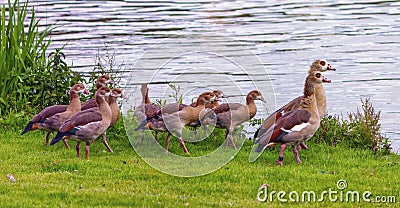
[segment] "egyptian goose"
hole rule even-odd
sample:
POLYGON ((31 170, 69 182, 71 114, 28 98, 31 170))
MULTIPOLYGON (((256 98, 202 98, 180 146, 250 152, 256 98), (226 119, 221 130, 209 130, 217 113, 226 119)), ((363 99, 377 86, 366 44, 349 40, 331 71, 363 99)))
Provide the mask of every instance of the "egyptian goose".
MULTIPOLYGON (((70 105, 58 105, 50 106, 44 109, 31 120, 27 125, 21 134, 22 135, 31 130, 39 129, 41 130, 48 131, 46 138, 45 144, 48 145, 50 133, 54 131, 57 131, 64 122, 77 112, 81 110, 81 103, 79 97, 79 93, 90 94, 83 84, 75 84, 70 90, 70 105)), ((64 143, 67 148, 69 148, 68 144, 64 143)))
MULTIPOLYGON (((111 90, 111 96, 109 96, 108 103, 110 107, 112 114, 111 122, 109 127, 114 126, 115 122, 116 123, 120 116, 120 110, 119 106, 117 102, 117 98, 125 98, 125 96, 121 88, 115 88, 111 90)), ((113 151, 108 144, 107 140, 106 139, 106 133, 105 131, 102 135, 102 140, 109 152, 113 152, 113 151)))
MULTIPOLYGON (((238 103, 226 103, 222 104, 212 111, 211 111, 204 117, 207 119, 215 113, 216 115, 216 126, 222 128, 226 128, 226 139, 225 143, 228 147, 230 141, 234 150, 236 146, 233 140, 232 134, 236 126, 240 125, 245 122, 251 119, 255 116, 257 112, 257 108, 254 101, 259 100, 263 102, 266 102, 262 95, 260 91, 254 90, 247 94, 246 99, 246 106, 238 103)), ((204 124, 209 124, 209 121, 204 120, 204 124)))
MULTIPOLYGON (((114 84, 114 82, 109 75, 100 75, 96 81, 96 90, 97 90, 102 87, 107 85, 108 84, 114 84)), ((95 98, 92 98, 83 103, 82 104, 81 110, 85 110, 90 108, 97 107, 96 100, 95 98)), ((108 102, 108 98, 106 98, 107 103, 108 102)))
MULTIPOLYGON (((137 128, 135 128, 135 131, 140 130, 141 132, 141 138, 143 144, 144 138, 144 133, 145 127, 150 120, 157 117, 157 114, 160 114, 161 107, 158 105, 151 102, 148 95, 148 89, 147 84, 142 84, 141 89, 142 98, 142 102, 140 106, 138 106, 135 112, 135 114, 138 120, 139 124, 137 128)), ((156 132, 155 138, 157 141, 158 131, 154 131, 156 132)))
MULTIPOLYGON (((186 147, 182 138, 182 132, 185 125, 187 125, 198 122, 200 113, 205 109, 205 104, 214 101, 216 98, 213 92, 203 92, 197 99, 197 106, 195 107, 190 106, 186 106, 180 109, 183 106, 177 103, 169 104, 161 108, 162 116, 163 121, 169 132, 170 133, 175 135, 178 139, 181 146, 185 153, 190 154, 186 147)), ((168 148, 170 141, 170 137, 167 137, 165 151, 168 152, 168 148)))
POLYGON ((282 144, 277 164, 282 165, 284 151, 287 145, 293 146, 293 152, 298 163, 301 163, 296 146, 310 139, 314 134, 320 125, 320 117, 317 106, 315 91, 318 85, 322 85, 322 82, 331 82, 323 76, 321 72, 316 71, 309 74, 306 79, 304 87, 304 93, 301 102, 300 107, 278 118, 274 125, 272 126, 254 142, 259 145, 255 148, 255 152, 260 153, 267 147, 277 144, 282 144))
MULTIPOLYGON (((206 103, 205 107, 209 109, 214 109, 218 107, 219 105, 220 98, 226 98, 228 97, 224 95, 223 91, 219 90, 214 90, 213 92, 216 97, 217 98, 213 101, 208 103, 206 103)), ((194 123, 188 125, 194 128, 194 130, 193 132, 196 137, 197 135, 197 127, 201 126, 201 121, 194 123)), ((197 103, 195 102, 191 102, 193 103, 189 106, 196 107, 197 105, 197 103)), ((206 127, 204 124, 203 129, 206 129, 206 127)))
MULTIPOLYGON (((92 144, 95 139, 106 131, 110 125, 112 117, 112 113, 110 107, 106 101, 105 98, 113 95, 108 87, 102 87, 96 91, 96 95, 95 99, 98 106, 98 111, 94 108, 85 110, 79 112, 74 115, 61 126, 55 138, 51 141, 50 145, 53 145, 65 137, 77 141, 76 150, 78 158, 80 158, 80 143, 85 141, 86 145, 86 159, 88 159, 89 153, 90 144, 92 144)), ((109 150, 109 146, 105 143, 106 146, 109 150)))
MULTIPOLYGON (((117 102, 117 99, 118 97, 123 98, 125 97, 123 92, 122 89, 118 88, 116 88, 111 90, 112 96, 109 96, 108 103, 110 107, 112 114, 111 122, 109 127, 113 126, 117 121, 120 115, 120 111, 119 106, 117 102)), ((102 140, 105 146, 107 147, 108 151, 113 153, 113 151, 111 147, 109 145, 106 138, 106 133, 105 131, 102 135, 102 140)), ((91 111, 99 111, 99 109, 96 103, 96 107, 90 108, 91 111)), ((78 114, 74 114, 73 117, 80 115, 80 113, 78 114)), ((64 143, 67 143, 65 142, 67 141, 63 140, 64 143)), ((84 110, 85 111, 89 109, 84 110)))
MULTIPOLYGON (((277 120, 282 116, 300 107, 300 103, 303 96, 299 96, 280 108, 269 116, 255 133, 254 138, 256 138, 260 135, 264 134, 275 122, 277 120)), ((325 91, 322 85, 317 85, 315 89, 315 95, 318 108, 320 119, 326 115, 326 98, 325 91)), ((326 60, 322 59, 320 60, 316 60, 312 63, 308 72, 309 74, 316 71, 323 72, 329 70, 337 70, 329 64, 326 60)), ((299 149, 303 148, 308 149, 304 142, 299 144, 299 149)))
MULTIPOLYGON (((219 90, 214 90, 213 93, 215 94, 216 98, 214 101, 207 103, 206 103, 205 107, 208 108, 214 109, 218 107, 219 105, 220 98, 228 98, 224 95, 223 91, 219 90)), ((196 107, 197 105, 197 103, 195 102, 191 102, 193 103, 189 106, 196 107)))

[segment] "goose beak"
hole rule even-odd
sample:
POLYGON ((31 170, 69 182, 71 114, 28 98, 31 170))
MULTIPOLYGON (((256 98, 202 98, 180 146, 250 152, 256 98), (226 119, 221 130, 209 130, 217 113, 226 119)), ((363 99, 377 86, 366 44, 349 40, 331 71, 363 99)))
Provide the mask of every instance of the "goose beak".
POLYGON ((335 70, 337 69, 333 67, 329 64, 328 63, 327 70, 337 71, 335 70))
POLYGON ((91 95, 90 94, 89 90, 85 88, 83 92, 83 94, 87 95, 91 95))
POLYGON ((122 91, 121 94, 120 98, 121 96, 121 98, 125 98, 125 95, 122 91))
POLYGON ((267 102, 262 95, 261 97, 260 95, 260 99, 259 97, 260 101, 261 101, 265 103, 267 103, 267 102))
POLYGON ((117 84, 112 80, 110 79, 108 82, 108 84, 117 84))
POLYGON ((327 83, 331 83, 331 80, 325 77, 324 77, 322 81, 322 82, 327 83))

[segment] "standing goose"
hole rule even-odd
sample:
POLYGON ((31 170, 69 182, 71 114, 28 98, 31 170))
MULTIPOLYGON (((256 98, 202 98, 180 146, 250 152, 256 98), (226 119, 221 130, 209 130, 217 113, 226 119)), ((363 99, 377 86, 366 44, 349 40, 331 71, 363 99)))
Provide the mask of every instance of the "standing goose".
MULTIPOLYGON (((100 75, 96 81, 96 90, 100 89, 102 87, 107 86, 107 84, 114 84, 114 82, 109 75, 100 75)), ((97 107, 96 100, 95 98, 92 98, 83 103, 82 104, 81 110, 85 110, 90 108, 97 107)), ((106 98, 107 103, 108 102, 108 98, 106 98)))
MULTIPOLYGON (((299 108, 288 113, 278 118, 274 125, 271 126, 265 133, 261 134, 255 142, 258 145, 254 152, 260 153, 257 157, 259 156, 266 147, 278 144, 282 144, 277 164, 282 165, 284 151, 287 145, 293 146, 293 152, 298 163, 302 163, 301 162, 296 149, 297 145, 310 139, 314 134, 320 125, 320 118, 317 106, 315 91, 318 85, 322 85, 322 82, 331 82, 323 76, 321 72, 315 71, 307 76, 304 87, 304 93, 301 99, 301 103, 299 108)), ((253 162, 256 158, 250 158, 253 162)))
MULTIPOLYGON (((225 103, 221 105, 212 111, 208 112, 205 118, 208 120, 209 116, 216 117, 216 126, 222 128, 226 128, 226 139, 225 144, 228 146, 230 142, 234 150, 236 146, 233 140, 232 134, 236 126, 237 126, 251 119, 255 116, 257 112, 257 108, 254 101, 257 100, 261 100, 262 102, 266 102, 262 95, 260 91, 254 90, 247 94, 246 99, 246 106, 238 103, 225 103)), ((206 120, 203 121, 206 124, 210 123, 206 120)))
MULTIPOLYGON (((112 113, 110 107, 106 101, 106 97, 113 95, 108 87, 102 87, 96 91, 96 95, 95 99, 99 110, 93 109, 89 109, 79 112, 72 117, 63 124, 60 128, 57 134, 50 144, 53 145, 59 141, 65 136, 70 139, 77 141, 76 150, 78 158, 80 158, 80 143, 85 141, 86 145, 86 159, 88 159, 90 146, 96 138, 105 132, 110 125, 112 117, 112 113)), ((109 150, 109 146, 105 143, 105 144, 109 150)))
MULTIPOLYGON (((121 98, 125 98, 125 96, 122 90, 123 89, 117 88, 111 90, 111 96, 109 96, 108 103, 110 107, 112 114, 110 125, 109 127, 112 127, 116 123, 120 116, 120 110, 119 106, 117 102, 117 98, 119 97, 121 98)), ((109 145, 106 139, 106 133, 105 131, 102 135, 102 140, 105 146, 107 147, 108 151, 113 153, 113 151, 109 145)), ((97 107, 93 108, 91 108, 98 111, 100 109, 97 107)))
MULTIPOLYGON (((220 98, 226 98, 228 97, 224 95, 223 91, 219 90, 213 90, 213 92, 216 97, 216 99, 215 100, 208 103, 206 103, 205 107, 208 109, 216 109, 219 105, 220 98)), ((194 130, 193 132, 196 137, 197 135, 197 127, 201 126, 201 121, 194 123, 188 125, 194 128, 194 130)), ((189 106, 195 107, 197 106, 197 102, 191 102, 193 103, 189 106)), ((208 110, 207 113, 204 114, 204 116, 208 114, 209 112, 208 110)), ((206 128, 206 126, 203 126, 204 131, 206 128)))
MULTIPOLYGON (((263 134, 282 116, 289 113, 294 110, 300 107, 301 100, 303 96, 299 96, 288 103, 270 115, 269 116, 255 133, 254 138, 258 138, 259 136, 263 134)), ((315 89, 315 94, 319 115, 322 119, 326 114, 326 98, 325 91, 322 85, 317 85, 315 89)), ((315 60, 311 65, 308 74, 312 73, 317 71, 322 72, 329 70, 337 70, 329 64, 326 60, 322 59, 320 60, 315 60)), ((304 143, 300 143, 299 148, 309 149, 304 143)))
MULTIPOLYGON (((197 107, 187 106, 183 107, 180 111, 181 105, 177 103, 169 104, 161 108, 162 116, 163 121, 169 132, 170 133, 175 135, 178 139, 181 146, 185 153, 190 154, 186 147, 182 138, 182 133, 184 126, 194 123, 197 123, 199 120, 199 115, 205 108, 206 103, 214 101, 216 99, 214 93, 210 92, 204 92, 198 97, 197 102, 197 107)), ((166 146, 165 151, 168 152, 168 147, 170 142, 170 138, 168 135, 166 142, 166 146)))
MULTIPOLYGON (((147 84, 142 84, 141 89, 142 98, 142 102, 140 106, 139 105, 135 111, 135 114, 139 123, 138 127, 134 129, 136 130, 134 131, 140 130, 142 144, 144 140, 144 130, 150 128, 145 127, 150 120, 157 117, 157 115, 161 109, 162 108, 158 105, 151 102, 148 95, 148 89, 147 84)), ((155 131, 155 138, 157 141, 158 132, 159 131, 155 131)))
MULTIPOLYGON (((70 90, 70 105, 58 105, 50 106, 44 109, 31 120, 27 125, 21 134, 22 135, 31 130, 39 129, 41 130, 48 131, 46 138, 45 144, 48 145, 50 133, 54 131, 57 131, 64 122, 77 112, 81 110, 81 103, 79 97, 79 93, 90 94, 83 84, 75 84, 70 90)), ((68 144, 64 143, 67 148, 69 148, 68 144)))

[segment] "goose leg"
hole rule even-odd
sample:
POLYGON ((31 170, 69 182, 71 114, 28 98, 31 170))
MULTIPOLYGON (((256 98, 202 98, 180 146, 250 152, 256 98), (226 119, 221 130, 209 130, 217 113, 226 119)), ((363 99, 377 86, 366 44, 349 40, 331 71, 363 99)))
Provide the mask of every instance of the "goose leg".
POLYGON ((302 149, 309 150, 308 146, 303 142, 298 144, 298 149, 301 150, 302 149))
POLYGON ((188 151, 182 138, 179 138, 179 142, 182 148, 186 154, 190 154, 188 151))
MULTIPOLYGON (((154 143, 158 143, 158 131, 155 131, 154 143)), ((168 134, 168 136, 169 136, 169 135, 168 134)))
POLYGON ((225 138, 226 138, 225 142, 225 146, 228 147, 229 146, 228 139, 229 130, 227 128, 225 138))
POLYGON ((105 145, 109 152, 113 153, 113 151, 109 145, 106 139, 106 133, 105 131, 102 135, 102 140, 104 145, 105 145))
POLYGON ((165 152, 168 153, 168 147, 170 142, 170 138, 171 134, 169 133, 166 139, 166 143, 165 152))
POLYGON ((227 142, 229 147, 229 143, 228 143, 229 141, 231 145, 232 143, 232 147, 235 151, 236 150, 236 146, 234 142, 232 134, 233 130, 229 130, 227 131, 226 140, 226 144, 227 142))
POLYGON ((90 150, 90 141, 87 141, 86 144, 86 151, 85 158, 88 159, 90 150))
POLYGON ((64 140, 65 136, 62 140, 66 148, 69 149, 70 147, 66 140, 65 138, 64 140))
POLYGON ((298 151, 296 149, 294 145, 293 150, 293 152, 295 156, 297 163, 302 163, 302 162, 299 157, 298 155, 298 151))
POLYGON ((284 151, 286 147, 286 144, 283 144, 281 147, 281 148, 278 160, 275 162, 279 165, 283 165, 282 160, 283 162, 284 151))
POLYGON ((76 148, 77 156, 80 160, 80 143, 79 141, 76 145, 76 148))
POLYGON ((51 132, 48 132, 46 135, 45 145, 48 146, 51 132))

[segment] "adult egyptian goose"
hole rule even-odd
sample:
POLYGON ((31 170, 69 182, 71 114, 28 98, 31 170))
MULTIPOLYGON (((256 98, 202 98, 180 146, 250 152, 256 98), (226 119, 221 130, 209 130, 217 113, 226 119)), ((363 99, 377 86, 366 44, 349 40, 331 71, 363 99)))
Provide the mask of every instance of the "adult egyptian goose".
POLYGON ((282 144, 279 157, 276 164, 282 165, 284 151, 287 145, 293 146, 293 152, 298 163, 301 163, 296 146, 310 139, 314 134, 320 125, 320 118, 317 106, 315 91, 318 85, 322 85, 322 82, 331 82, 320 73, 322 72, 316 71, 309 74, 306 79, 304 87, 304 93, 299 108, 292 111, 278 118, 274 125, 273 125, 254 142, 259 145, 255 148, 255 152, 261 153, 266 147, 278 144, 282 144))
MULTIPOLYGON (((211 92, 203 92, 197 99, 197 107, 187 106, 184 107, 180 110, 181 105, 177 103, 169 104, 161 108, 162 116, 163 121, 169 132, 177 137, 181 146, 185 153, 190 154, 186 147, 182 138, 182 133, 184 126, 194 123, 197 123, 199 120, 199 116, 202 110, 204 110, 206 103, 214 101, 217 97, 211 92)), ((170 142, 169 136, 167 138, 165 151, 168 152, 168 146, 170 142)))
MULTIPOLYGON (((303 96, 299 96, 280 108, 269 116, 255 133, 254 138, 256 138, 260 135, 264 134, 275 122, 277 120, 282 116, 300 107, 301 100, 303 96)), ((326 114, 326 96, 325 91, 322 85, 317 85, 315 91, 316 101, 318 106, 318 110, 320 118, 324 117, 326 114)), ((322 72, 329 70, 337 70, 329 64, 326 60, 322 59, 320 60, 316 60, 312 63, 308 72, 309 74, 317 71, 322 72)), ((300 143, 299 148, 309 149, 304 143, 300 143)))
MULTIPOLYGON (((64 122, 77 112, 81 110, 81 103, 79 97, 79 93, 90 94, 83 84, 75 84, 70 90, 70 105, 58 105, 50 106, 44 109, 31 120, 27 125, 21 134, 22 135, 26 133, 31 130, 40 129, 48 132, 46 138, 45 144, 48 145, 50 133, 54 131, 57 131, 64 122)), ((67 143, 64 143, 67 148, 69 147, 67 143)))
MULTIPOLYGON (((100 75, 96 81, 96 90, 104 86, 107 86, 107 84, 114 84, 114 82, 109 75, 100 75)), ((95 98, 92 98, 83 103, 82 104, 81 110, 85 110, 90 108, 97 107, 96 100, 95 98)), ((107 103, 108 102, 108 98, 106 98, 107 103)))
MULTIPOLYGON (((220 128, 226 128, 226 139, 225 144, 228 146, 230 142, 234 150, 236 146, 233 140, 232 134, 236 126, 240 125, 245 122, 249 120, 255 116, 257 112, 257 108, 254 100, 261 100, 262 102, 266 102, 262 95, 260 91, 254 90, 247 94, 246 99, 246 106, 238 103, 226 103, 222 104, 206 115, 205 118, 208 118, 209 115, 214 116, 213 113, 217 114, 216 115, 216 126, 220 128)), ((205 120, 204 124, 209 124, 209 122, 205 120)))
MULTIPOLYGON (((76 150, 78 158, 80 158, 80 143, 85 141, 86 145, 86 159, 88 159, 90 146, 97 137, 102 134, 107 130, 110 125, 112 117, 112 113, 110 107, 106 101, 105 98, 109 96, 113 96, 110 89, 107 87, 102 87, 96 91, 96 95, 95 99, 98 106, 98 111, 94 108, 81 111, 75 114, 61 126, 55 138, 51 141, 50 145, 53 145, 65 137, 77 141, 76 150)), ((106 147, 110 150, 109 146, 105 143, 106 147)))

